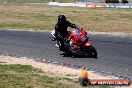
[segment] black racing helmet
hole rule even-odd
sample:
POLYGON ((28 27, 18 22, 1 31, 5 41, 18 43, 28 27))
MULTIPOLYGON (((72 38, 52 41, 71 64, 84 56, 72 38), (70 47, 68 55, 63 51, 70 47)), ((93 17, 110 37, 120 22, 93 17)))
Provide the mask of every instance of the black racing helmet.
POLYGON ((59 15, 58 18, 58 22, 65 22, 66 21, 66 17, 63 15, 59 15))

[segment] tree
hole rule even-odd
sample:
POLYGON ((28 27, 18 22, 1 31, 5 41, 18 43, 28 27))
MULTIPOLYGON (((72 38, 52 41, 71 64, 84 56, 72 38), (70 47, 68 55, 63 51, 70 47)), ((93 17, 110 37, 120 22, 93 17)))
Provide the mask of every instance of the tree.
POLYGON ((109 3, 119 3, 119 0, 107 0, 104 2, 109 3))
POLYGON ((122 0, 122 3, 128 3, 128 0, 122 0))

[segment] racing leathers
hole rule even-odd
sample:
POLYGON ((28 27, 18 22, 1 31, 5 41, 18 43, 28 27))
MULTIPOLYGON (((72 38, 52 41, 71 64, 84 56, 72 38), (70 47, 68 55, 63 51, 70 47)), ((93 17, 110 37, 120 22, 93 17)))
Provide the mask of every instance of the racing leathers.
POLYGON ((68 32, 67 31, 68 26, 69 27, 73 28, 77 28, 77 26, 75 24, 71 23, 70 22, 66 20, 67 21, 61 22, 57 22, 57 25, 56 23, 54 30, 55 28, 55 35, 57 40, 60 41, 62 47, 63 49, 64 43, 64 39, 66 36, 68 32))

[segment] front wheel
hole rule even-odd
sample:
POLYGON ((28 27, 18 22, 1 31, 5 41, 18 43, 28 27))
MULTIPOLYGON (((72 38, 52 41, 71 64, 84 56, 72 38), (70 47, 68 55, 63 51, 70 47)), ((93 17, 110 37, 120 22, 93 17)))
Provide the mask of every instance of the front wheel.
POLYGON ((91 45, 86 49, 85 53, 88 57, 93 58, 97 58, 97 52, 95 48, 91 45))

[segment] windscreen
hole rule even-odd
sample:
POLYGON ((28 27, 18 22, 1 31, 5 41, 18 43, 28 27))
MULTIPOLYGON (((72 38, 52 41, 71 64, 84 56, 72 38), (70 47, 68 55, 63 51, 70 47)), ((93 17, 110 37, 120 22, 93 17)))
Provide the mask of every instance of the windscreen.
POLYGON ((72 32, 74 32, 74 35, 80 35, 81 33, 80 29, 76 29, 72 32))

